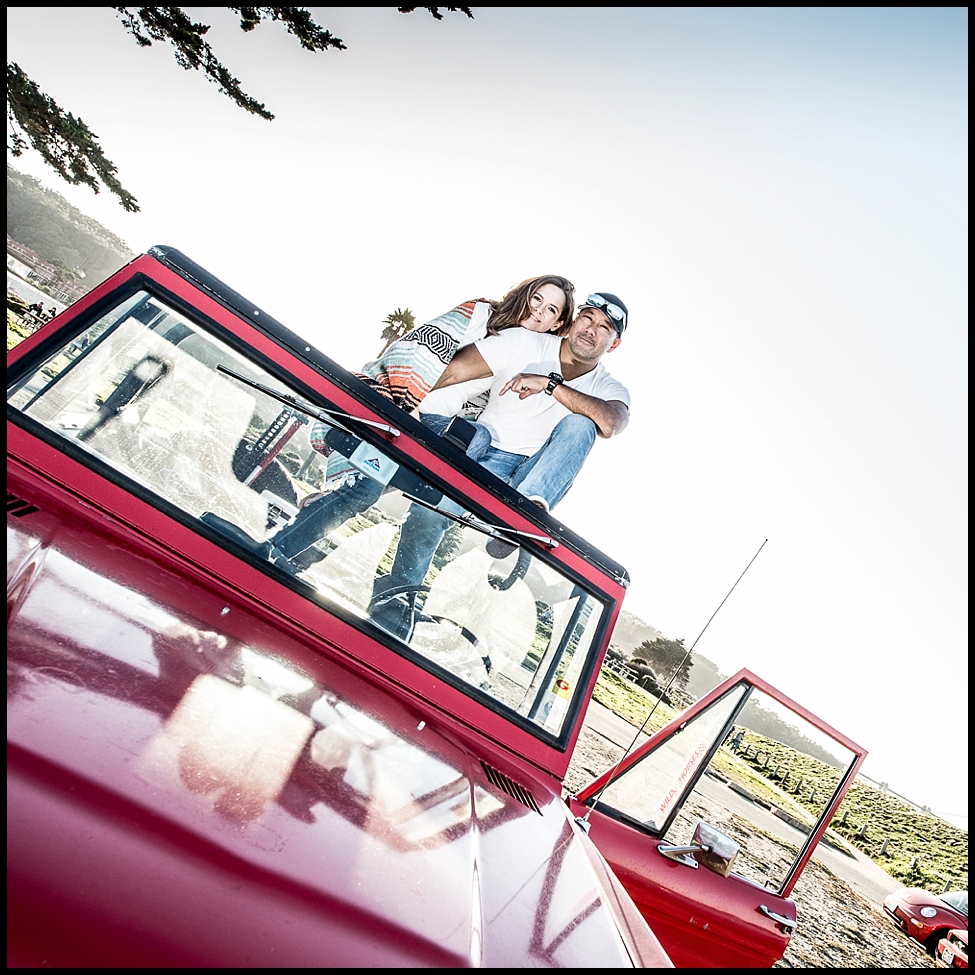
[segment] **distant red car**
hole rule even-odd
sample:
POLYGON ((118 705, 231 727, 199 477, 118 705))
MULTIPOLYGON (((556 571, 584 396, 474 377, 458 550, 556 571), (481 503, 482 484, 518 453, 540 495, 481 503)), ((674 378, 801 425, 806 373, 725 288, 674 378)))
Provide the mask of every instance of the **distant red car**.
POLYGON ((951 968, 968 968, 968 929, 954 929, 939 941, 936 959, 940 966, 951 968))
POLYGON ((888 896, 884 902, 884 910, 907 935, 923 944, 933 954, 938 950, 939 942, 953 929, 968 929, 968 891, 952 891, 937 895, 920 888, 903 888, 888 896))

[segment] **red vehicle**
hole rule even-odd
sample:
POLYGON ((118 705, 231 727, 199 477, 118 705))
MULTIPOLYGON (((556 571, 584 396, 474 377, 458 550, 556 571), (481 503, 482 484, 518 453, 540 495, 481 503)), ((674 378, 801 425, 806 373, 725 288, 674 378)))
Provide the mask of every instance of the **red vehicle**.
POLYGON ((175 250, 154 247, 8 354, 8 964, 14 966, 569 966, 772 965, 783 953, 797 918, 789 893, 863 760, 864 751, 745 670, 727 681, 626 759, 612 783, 606 774, 576 798, 563 800, 562 784, 628 581, 625 570, 234 292, 175 250), (832 782, 783 861, 754 863, 732 838, 691 814, 709 765, 757 697, 803 721, 828 747, 832 782), (332 464, 377 478, 386 489, 376 504, 329 535, 297 573, 275 561, 269 540, 311 490, 333 488, 332 464), (464 506, 421 587, 393 591, 382 582, 404 517, 412 503, 437 507, 445 496, 464 506), (493 537, 516 543, 511 555, 492 559, 485 545, 493 537), (327 462, 308 445, 311 422, 330 448, 327 462))
POLYGON ((952 929, 963 928, 967 930, 968 920, 968 891, 950 891, 937 895, 921 888, 903 888, 886 897, 883 907, 898 927, 910 937, 923 944, 933 954, 937 953, 939 943, 952 929))
POLYGON ((964 929, 953 929, 939 941, 936 957, 939 967, 954 968, 968 968, 968 929, 964 929))

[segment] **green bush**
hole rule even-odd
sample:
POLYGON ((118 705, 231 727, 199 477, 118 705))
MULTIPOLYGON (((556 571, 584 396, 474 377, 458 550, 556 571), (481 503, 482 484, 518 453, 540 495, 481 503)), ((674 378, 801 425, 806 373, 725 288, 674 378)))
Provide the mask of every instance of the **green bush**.
POLYGON ((28 306, 28 302, 22 297, 8 288, 7 293, 7 308, 18 315, 22 315, 26 310, 28 306))
POLYGON ((31 333, 30 329, 22 323, 18 315, 13 312, 8 305, 7 314, 7 349, 8 351, 14 347, 31 333))

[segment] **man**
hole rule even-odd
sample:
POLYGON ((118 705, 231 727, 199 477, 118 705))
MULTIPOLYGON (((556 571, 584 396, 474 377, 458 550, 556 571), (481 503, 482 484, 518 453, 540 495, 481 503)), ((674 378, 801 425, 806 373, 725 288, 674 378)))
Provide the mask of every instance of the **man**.
POLYGON ((424 423, 435 429, 446 425, 472 391, 470 384, 454 395, 449 387, 481 380, 480 388, 490 388, 490 400, 476 423, 490 438, 490 446, 472 444, 469 454, 549 511, 565 495, 597 435, 607 438, 623 431, 629 420, 629 393, 600 363, 601 358, 619 345, 628 314, 620 299, 607 293, 591 295, 563 336, 513 330, 460 349, 419 409, 424 423), (589 422, 562 424, 574 416, 589 422))
MULTIPOLYGON (((439 410, 456 412, 469 394, 471 381, 480 380, 490 383, 490 401, 476 422, 477 433, 467 451, 469 456, 548 511, 569 491, 597 436, 609 438, 623 431, 629 422, 629 394, 625 387, 611 376, 599 360, 619 345, 627 323, 628 310, 618 297, 607 292, 590 295, 563 337, 515 328, 460 349, 421 406, 421 421, 441 434, 451 419, 439 410), (451 397, 451 387, 464 383, 464 393, 451 397)), ((404 522, 391 574, 377 583, 377 590, 421 585, 450 520, 427 508, 413 504, 404 522)), ((462 509, 445 499, 440 508, 455 515, 462 509)), ((496 544, 492 554, 502 558, 507 552, 496 544)))
MULTIPOLYGON (((562 337, 515 327, 460 349, 421 406, 421 422, 440 434, 471 394, 490 387, 489 402, 475 425, 476 434, 466 452, 473 459, 549 511, 566 494, 597 436, 608 438, 624 430, 629 420, 629 395, 625 387, 611 377, 599 360, 618 346, 627 324, 627 307, 611 293, 592 294, 562 337)), ((363 476, 302 510, 294 523, 274 536, 272 554, 294 559, 330 530, 377 501, 383 485, 363 476)), ((391 575, 383 580, 383 587, 421 585, 450 519, 419 505, 413 505, 404 523, 391 575)), ((440 509, 458 514, 462 509, 445 498, 440 509)))

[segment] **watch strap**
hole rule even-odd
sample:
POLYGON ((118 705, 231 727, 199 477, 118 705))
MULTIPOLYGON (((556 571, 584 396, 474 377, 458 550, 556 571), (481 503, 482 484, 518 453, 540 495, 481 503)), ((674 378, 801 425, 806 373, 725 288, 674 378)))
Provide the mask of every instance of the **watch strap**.
POLYGON ((555 388, 564 383, 564 379, 562 375, 556 372, 549 373, 549 381, 544 393, 548 395, 553 395, 555 388))

